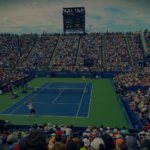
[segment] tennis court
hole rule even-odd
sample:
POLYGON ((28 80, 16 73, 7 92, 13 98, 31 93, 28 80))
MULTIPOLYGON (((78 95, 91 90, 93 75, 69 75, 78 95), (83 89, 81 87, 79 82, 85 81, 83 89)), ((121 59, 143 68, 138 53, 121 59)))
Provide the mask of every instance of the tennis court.
POLYGON ((92 88, 92 83, 77 83, 57 82, 46 82, 41 86, 32 90, 35 92, 32 92, 27 95, 20 100, 4 110, 0 113, 0 114, 7 115, 27 115, 30 113, 29 108, 25 107, 24 104, 25 102, 26 106, 31 100, 32 97, 32 105, 36 112, 36 116, 51 116, 72 117, 83 117, 88 118, 89 116, 89 111, 91 98, 92 88))
POLYGON ((41 77, 39 78, 35 78, 27 83, 32 87, 44 87, 48 88, 52 87, 56 88, 64 88, 65 86, 71 88, 85 88, 85 86, 89 89, 89 94, 85 93, 81 103, 82 94, 74 94, 72 93, 70 97, 65 96, 65 99, 62 99, 65 94, 60 95, 54 103, 69 103, 69 104, 57 104, 57 106, 51 104, 54 107, 50 107, 50 104, 40 104, 41 103, 52 103, 56 98, 60 94, 53 94, 45 92, 41 93, 31 93, 31 90, 28 90, 29 93, 20 93, 20 89, 16 99, 10 99, 11 94, 7 93, 0 96, 0 119, 5 120, 10 120, 11 124, 28 125, 32 125, 36 122, 39 126, 44 123, 49 123, 61 125, 62 124, 66 125, 67 124, 77 126, 88 126, 86 125, 94 126, 92 125, 98 126, 102 123, 104 126, 119 127, 125 126, 127 128, 129 127, 117 97, 117 94, 115 93, 110 79, 94 79, 86 78, 87 86, 86 83, 82 83, 82 78, 49 78, 41 77), (27 103, 33 95, 33 106, 37 113, 35 116, 26 117, 29 113, 29 109, 23 105, 25 99, 27 103), (78 115, 76 118, 77 111, 79 109, 78 115), (74 107, 74 111, 72 110, 72 104, 74 107), (81 102, 80 109, 79 106, 79 102, 81 102), (51 84, 48 86, 49 83, 54 83, 56 84, 51 84), (63 113, 67 112, 67 116, 63 113), (71 109, 68 108, 68 105, 71 107, 71 109), (49 114, 54 113, 56 114, 49 114), (43 108, 44 105, 44 110, 43 108), (85 113, 83 114, 80 113, 85 113))

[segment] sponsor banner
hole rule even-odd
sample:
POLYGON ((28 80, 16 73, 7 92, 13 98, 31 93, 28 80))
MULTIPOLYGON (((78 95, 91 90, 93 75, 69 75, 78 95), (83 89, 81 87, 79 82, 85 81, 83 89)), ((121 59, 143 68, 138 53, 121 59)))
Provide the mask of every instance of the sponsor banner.
MULTIPOLYGON (((61 71, 54 71, 54 77, 70 78, 74 77, 77 78, 82 78, 80 77, 85 76, 85 78, 91 78, 93 73, 92 71, 88 71, 84 72, 80 71, 74 72, 76 71, 65 71, 67 72, 61 71)), ((24 72, 34 76, 37 75, 39 76, 37 77, 47 77, 47 75, 52 76, 52 72, 50 71, 24 71, 24 72)), ((114 74, 120 74, 122 73, 123 74, 128 72, 95 72, 97 76, 101 76, 103 78, 112 78, 114 74)))

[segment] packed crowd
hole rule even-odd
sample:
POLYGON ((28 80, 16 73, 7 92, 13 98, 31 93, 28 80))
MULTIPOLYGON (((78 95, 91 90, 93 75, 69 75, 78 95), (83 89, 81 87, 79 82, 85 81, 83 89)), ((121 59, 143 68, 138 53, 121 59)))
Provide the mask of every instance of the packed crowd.
POLYGON ((90 67, 84 66, 79 66, 78 69, 78 71, 104 71, 104 67, 102 66, 94 66, 90 67))
POLYGON ((53 61, 53 66, 75 66, 76 62, 77 55, 78 51, 79 41, 79 37, 80 36, 74 37, 68 36, 70 37, 62 37, 58 47, 58 49, 53 61))
POLYGON ((6 69, 2 68, 1 70, 0 68, 0 90, 4 91, 2 92, 8 91, 8 86, 11 85, 12 87, 16 86, 12 84, 16 81, 20 81, 18 80, 24 79, 24 78, 29 76, 29 74, 26 74, 26 73, 15 70, 6 69))
POLYGON ((128 32, 127 31, 127 35, 138 35, 142 33, 142 30, 138 31, 130 32, 132 31, 128 32))
POLYGON ((21 45, 20 54, 19 52, 18 57, 23 61, 25 61, 27 58, 33 47, 34 47, 37 40, 37 38, 21 38, 21 45))
POLYGON ((145 86, 150 86, 150 69, 148 68, 144 70, 139 71, 141 70, 133 71, 134 72, 130 72, 123 74, 114 75, 113 80, 114 83, 118 85, 128 87, 140 85, 145 86))
POLYGON ((77 67, 73 66, 53 66, 51 70, 54 71, 77 71, 77 67))
POLYGON ((138 35, 133 35, 135 36, 131 35, 133 36, 128 36, 128 40, 132 55, 134 61, 138 58, 144 58, 144 55, 143 50, 144 52, 142 45, 141 46, 140 36, 138 35))
POLYGON ((12 67, 14 68, 16 65, 20 65, 20 63, 16 60, 14 55, 13 54, 9 49, 7 45, 1 37, 0 40, 0 67, 4 68, 3 67, 7 68, 12 67))
POLYGON ((146 122, 150 122, 150 88, 146 89, 148 90, 142 90, 138 89, 137 91, 133 91, 133 90, 125 92, 125 97, 129 102, 130 106, 131 104, 131 109, 135 111, 137 115, 143 124, 148 123, 146 122), (144 123, 143 121, 144 119, 144 123))
POLYGON ((7 38, 3 38, 5 42, 6 44, 7 42, 7 44, 13 51, 13 53, 14 51, 16 55, 20 54, 20 42, 19 44, 20 40, 19 37, 5 37, 7 38))
POLYGON ((41 38, 40 38, 39 42, 38 42, 34 51, 30 57, 27 63, 27 66, 31 67, 35 67, 39 66, 37 67, 49 66, 49 64, 53 54, 58 41, 58 37, 43 37, 41 38))
POLYGON ((115 36, 117 37, 105 37, 105 45, 106 57, 107 65, 110 66, 125 66, 123 67, 130 66, 131 64, 131 62, 129 54, 127 48, 124 36, 120 37, 115 36))
POLYGON ((21 38, 15 37, 9 37, 5 38, 2 39, 4 39, 6 44, 10 47, 19 58, 21 61, 25 61, 27 58, 33 47, 34 46, 37 39, 38 38, 29 38, 25 37, 20 39, 21 38))
POLYGON ((89 125, 88 128, 84 131, 82 136, 80 137, 76 136, 75 131, 73 125, 70 126, 70 128, 67 124, 66 126, 62 125, 61 126, 53 125, 50 122, 48 125, 44 124, 43 125, 38 127, 36 123, 34 126, 28 130, 26 129, 23 130, 16 135, 17 132, 14 132, 14 135, 7 131, 6 130, 0 139, 0 149, 3 150, 8 150, 12 149, 17 150, 29 150, 27 149, 34 150, 88 150, 112 150, 116 149, 121 150, 138 150, 144 148, 148 150, 150 149, 150 132, 145 129, 149 129, 149 125, 141 130, 132 134, 130 134, 129 130, 124 127, 121 130, 116 127, 112 129, 111 127, 104 128, 102 124, 99 129, 95 126, 92 127, 92 129, 89 125), (50 136, 46 135, 47 133, 52 135, 50 136), (38 129, 43 129, 39 131, 38 130, 38 129))
POLYGON ((55 66, 54 68, 53 66, 51 70, 54 71, 104 71, 104 68, 102 67, 92 66, 92 67, 78 66, 79 67, 71 66, 55 66))
MULTIPOLYGON (((82 42, 81 53, 79 54, 79 58, 77 66, 78 71, 131 71, 135 68, 140 67, 136 64, 136 60, 132 67, 131 64, 130 57, 127 50, 123 32, 108 32, 104 33, 100 32, 93 32, 89 35, 105 35, 105 43, 106 63, 105 67, 102 60, 102 38, 100 37, 88 36, 84 36, 82 42), (93 67, 88 66, 84 66, 84 60, 89 58, 94 60, 93 67), (113 36, 109 37, 106 35, 120 35, 118 36, 113 36)), ((37 34, 23 34, 20 39, 17 35, 10 34, 6 38, 2 33, 0 43, 0 66, 11 67, 21 66, 21 63, 16 60, 16 56, 12 55, 15 53, 18 57, 20 61, 25 61, 36 42, 39 39, 38 45, 26 64, 27 67, 26 70, 45 70, 45 67, 49 66, 51 59, 58 41, 58 37, 55 35, 61 35, 56 33, 54 34, 43 33, 40 39, 38 38, 37 34), (14 52, 12 54, 11 50, 14 52)), ((67 36, 63 36, 60 43, 56 54, 53 60, 53 71, 64 70, 73 71, 77 69, 73 67, 71 67, 76 65, 77 56, 79 44, 79 36, 76 34, 69 36, 70 34, 67 36)), ((127 32, 129 43, 134 61, 137 58, 144 58, 143 50, 140 41, 140 37, 138 36, 139 32, 127 32)), ((146 42, 148 42, 149 36, 148 37, 149 32, 148 30, 144 31, 146 42)))
POLYGON ((149 30, 145 30, 144 33, 146 44, 148 49, 147 49, 150 54, 150 31, 149 30))
POLYGON ((90 59, 94 60, 94 64, 92 65, 97 66, 101 66, 102 64, 102 41, 101 37, 85 37, 87 36, 83 37, 82 45, 81 50, 81 51, 78 63, 79 63, 79 66, 84 66, 84 60, 86 59, 90 59))

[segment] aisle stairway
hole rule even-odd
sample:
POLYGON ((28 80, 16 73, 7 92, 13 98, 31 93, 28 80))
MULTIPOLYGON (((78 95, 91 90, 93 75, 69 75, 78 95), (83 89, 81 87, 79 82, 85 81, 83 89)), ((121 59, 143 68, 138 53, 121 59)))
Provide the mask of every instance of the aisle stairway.
POLYGON ((54 58, 58 50, 58 48, 60 41, 62 37, 62 35, 60 35, 56 46, 53 54, 51 60, 49 64, 49 67, 52 68, 54 58))
POLYGON ((79 59, 81 52, 82 44, 83 38, 81 35, 79 43, 77 58, 76 61, 76 66, 77 68, 79 63, 79 59))
POLYGON ((36 48, 37 45, 40 39, 38 38, 36 42, 35 43, 35 44, 29 54, 27 58, 23 63, 23 67, 26 67, 26 62, 27 64, 28 60, 33 53, 36 48))
POLYGON ((144 56, 146 56, 148 51, 147 44, 146 46, 145 36, 142 34, 140 34, 140 36, 142 44, 144 51, 144 56))
POLYGON ((132 53, 130 48, 129 43, 126 36, 125 35, 125 39, 127 47, 131 61, 132 65, 133 65, 134 62, 132 57, 132 53))

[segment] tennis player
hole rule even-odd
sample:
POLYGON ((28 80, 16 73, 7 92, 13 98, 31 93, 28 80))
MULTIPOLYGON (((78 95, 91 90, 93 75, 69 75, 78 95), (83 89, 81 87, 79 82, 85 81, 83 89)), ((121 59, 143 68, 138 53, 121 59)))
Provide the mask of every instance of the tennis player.
POLYGON ((85 81, 86 83, 85 76, 82 76, 82 82, 85 81))
POLYGON ((32 103, 32 99, 31 97, 31 102, 27 104, 29 105, 27 105, 23 104, 30 109, 30 114, 28 116, 32 115, 36 113, 34 109, 33 108, 32 103))

